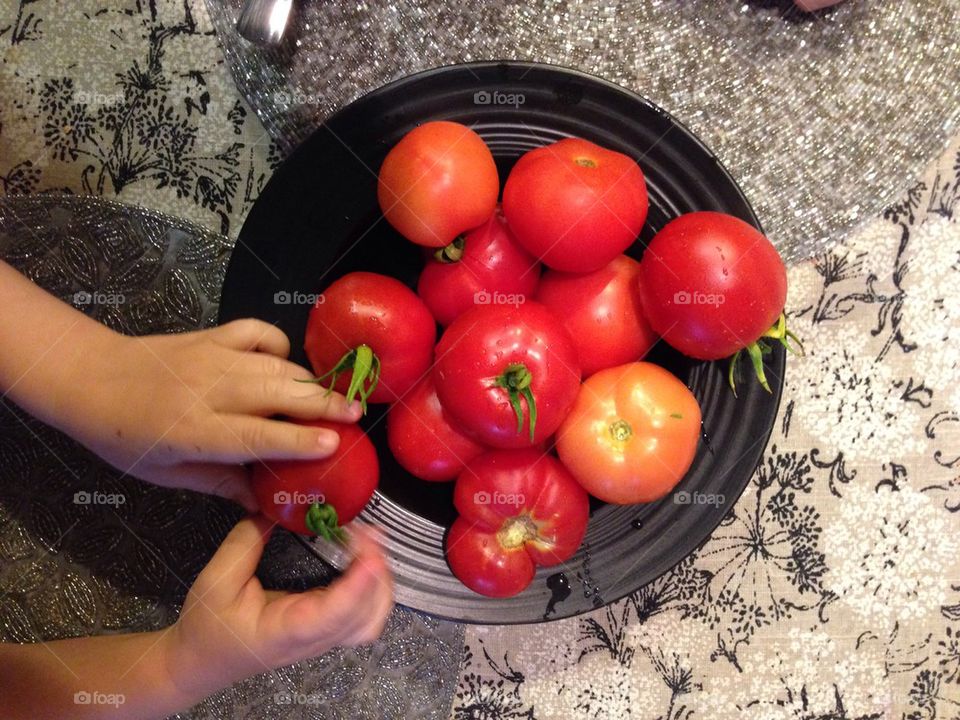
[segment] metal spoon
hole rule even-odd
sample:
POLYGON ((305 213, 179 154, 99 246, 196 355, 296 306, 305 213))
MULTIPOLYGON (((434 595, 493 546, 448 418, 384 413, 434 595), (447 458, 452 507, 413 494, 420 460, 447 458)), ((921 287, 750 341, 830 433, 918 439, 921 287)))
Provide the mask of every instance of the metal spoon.
POLYGON ((254 43, 264 45, 274 45, 280 42, 287 26, 294 0, 247 0, 237 24, 238 31, 241 36, 254 43))

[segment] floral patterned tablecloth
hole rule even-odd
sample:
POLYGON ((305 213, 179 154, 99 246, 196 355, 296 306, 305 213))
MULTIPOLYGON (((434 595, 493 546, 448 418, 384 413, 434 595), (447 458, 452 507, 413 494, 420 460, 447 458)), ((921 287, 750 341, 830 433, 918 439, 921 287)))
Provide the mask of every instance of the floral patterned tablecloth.
POLYGON ((541 628, 473 628, 467 634, 468 652, 455 705, 456 718, 550 718, 775 719, 960 718, 960 291, 960 143, 956 143, 904 197, 862 231, 821 258, 789 269, 789 306, 792 328, 805 339, 806 357, 789 362, 780 415, 764 459, 743 496, 704 547, 640 592, 603 610, 541 628))
MULTIPOLYGON (((806 358, 790 361, 780 416, 763 461, 742 498, 706 545, 661 579, 621 602, 578 618, 532 627, 470 627, 452 717, 477 719, 688 718, 960 719, 960 219, 960 137, 894 206, 821 258, 791 268, 788 309, 794 330, 805 340, 806 358)), ((118 0, 109 3, 0 0, 0 189, 10 195, 54 191, 101 195, 177 215, 232 238, 280 155, 234 87, 201 2, 197 0, 118 0)))

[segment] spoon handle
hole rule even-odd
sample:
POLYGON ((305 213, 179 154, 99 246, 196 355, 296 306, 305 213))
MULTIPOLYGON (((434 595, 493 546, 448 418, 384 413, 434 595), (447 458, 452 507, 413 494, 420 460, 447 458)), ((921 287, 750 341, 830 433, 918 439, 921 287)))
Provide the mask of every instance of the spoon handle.
POLYGON ((253 43, 264 45, 275 45, 281 41, 288 23, 292 8, 293 0, 247 0, 237 23, 237 28, 240 35, 253 43))

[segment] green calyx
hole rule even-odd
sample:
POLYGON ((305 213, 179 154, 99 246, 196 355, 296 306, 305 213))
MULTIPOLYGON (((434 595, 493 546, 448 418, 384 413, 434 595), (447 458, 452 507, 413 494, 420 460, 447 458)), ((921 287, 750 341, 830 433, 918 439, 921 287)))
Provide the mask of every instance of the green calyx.
POLYGON ((781 313, 776 323, 756 341, 737 351, 731 358, 728 373, 728 381, 736 397, 736 371, 738 362, 742 354, 746 352, 750 359, 756 376, 762 387, 768 392, 772 391, 766 378, 763 363, 763 357, 772 351, 772 342, 778 342, 793 354, 803 355, 803 345, 799 338, 787 328, 785 314, 781 313))
POLYGON ((325 503, 312 503, 306 512, 305 523, 308 529, 315 534, 329 541, 337 541, 343 543, 347 540, 344 531, 338 524, 337 512, 333 506, 325 503))
POLYGON ((536 402, 530 386, 532 382, 532 373, 521 363, 516 363, 507 366, 503 373, 495 379, 495 386, 505 389, 508 394, 508 398, 517 418, 517 433, 519 434, 523 431, 524 421, 524 413, 520 398, 524 397, 529 411, 529 438, 533 443, 537 418, 536 402))
POLYGON ((347 402, 351 403, 359 396, 363 414, 367 412, 367 401, 376 388, 380 378, 380 363, 379 359, 368 345, 362 344, 356 348, 347 352, 330 371, 317 378, 309 380, 299 380, 299 382, 316 383, 323 383, 330 377, 328 393, 333 391, 338 379, 344 372, 352 371, 351 380, 345 395, 347 402))
POLYGON ((460 261, 463 255, 465 244, 465 238, 461 235, 454 239, 454 241, 442 248, 437 249, 432 256, 439 262, 448 264, 460 261))

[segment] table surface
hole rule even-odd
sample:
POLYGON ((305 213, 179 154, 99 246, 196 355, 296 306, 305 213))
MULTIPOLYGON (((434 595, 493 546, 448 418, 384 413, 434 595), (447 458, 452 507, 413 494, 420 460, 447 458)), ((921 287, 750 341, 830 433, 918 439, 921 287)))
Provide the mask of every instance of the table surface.
MULTIPOLYGON (((451 717, 460 718, 960 718, 960 221, 960 142, 959 137, 898 202, 821 258, 790 268, 788 309, 794 331, 805 340, 806 356, 790 361, 780 417, 763 461, 746 492, 707 544, 666 576, 624 601, 581 617, 538 627, 470 627, 451 717)), ((6 194, 36 194, 50 189, 97 195, 166 212, 232 238, 281 155, 233 85, 201 1, 130 3, 129 12, 108 12, 82 23, 76 16, 97 3, 72 2, 70 12, 52 12, 43 3, 2 1, 0 7, 0 182, 6 194), (164 82, 163 100, 176 120, 158 121, 147 103, 134 110, 143 140, 120 138, 108 107, 117 101, 116 76, 146 69, 164 82), (149 31, 164 25, 162 48, 149 31), (144 65, 152 42, 156 66, 144 65)), ((0 634, 10 638, 12 625, 0 591, 0 634)))

